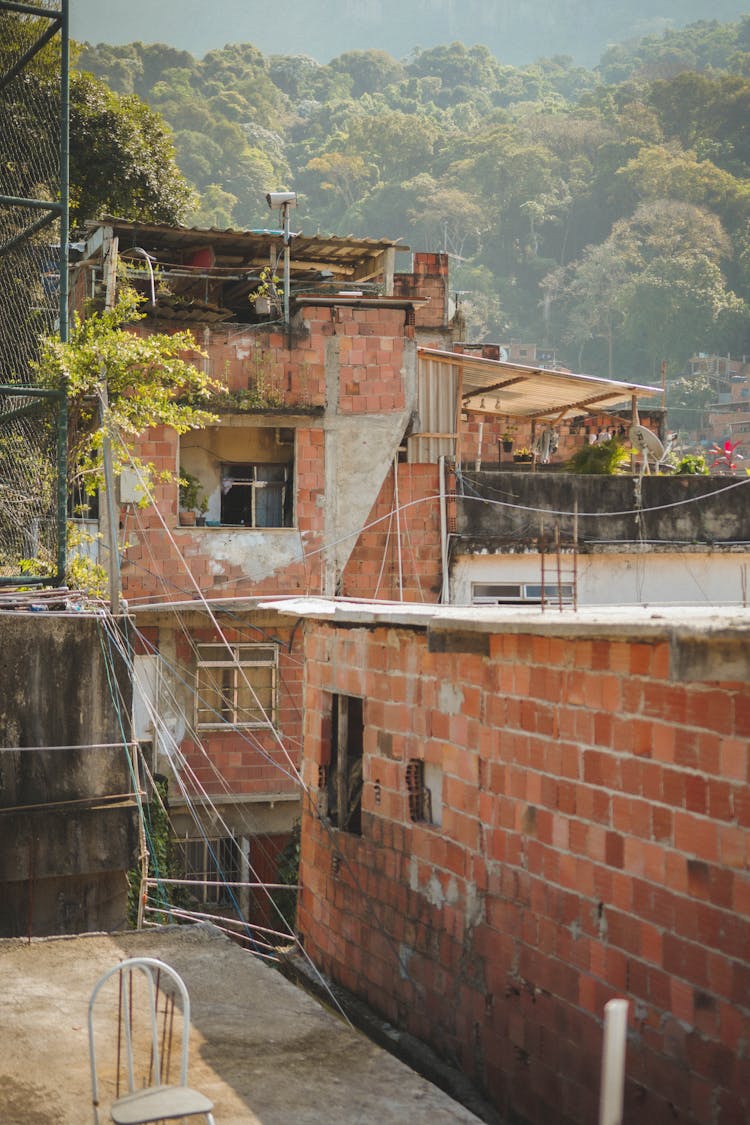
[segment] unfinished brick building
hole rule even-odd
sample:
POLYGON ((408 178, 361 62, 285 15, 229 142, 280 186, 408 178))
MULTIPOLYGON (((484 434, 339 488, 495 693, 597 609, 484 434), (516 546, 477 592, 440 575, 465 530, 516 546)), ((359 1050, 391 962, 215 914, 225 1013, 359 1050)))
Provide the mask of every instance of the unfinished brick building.
POLYGON ((307 954, 336 980, 462 1067, 510 1120, 575 1125, 596 1120, 603 1007, 615 995, 630 1000, 625 1122, 739 1125, 750 1117, 750 755, 749 616, 745 609, 723 617, 715 611, 592 610, 574 615, 511 610, 400 606, 297 600, 281 610, 305 619, 305 780, 308 797, 303 817, 300 925, 307 954))
POLYGON ((290 318, 285 322, 274 267, 279 251, 279 232, 206 231, 107 220, 91 225, 85 250, 74 272, 72 290, 77 308, 111 306, 122 276, 143 295, 145 318, 131 328, 142 334, 190 328, 204 354, 193 357, 226 389, 212 404, 219 422, 181 437, 165 427, 142 435, 137 454, 174 478, 156 485, 147 507, 141 507, 142 487, 136 472, 123 472, 117 487, 122 595, 136 623, 137 732, 151 769, 169 776, 172 819, 183 839, 184 869, 197 880, 205 878, 204 900, 212 903, 221 892, 209 887, 220 873, 238 881, 275 882, 276 856, 299 815, 299 768, 301 750, 302 662, 294 624, 254 605, 258 595, 343 592, 434 601, 441 591, 437 463, 408 465, 405 443, 416 426, 418 347, 450 348, 454 331, 448 319, 447 258, 433 254, 414 255, 411 273, 396 273, 397 242, 295 236, 290 273, 290 318), (399 567, 400 540, 386 524, 400 487, 403 498, 431 500, 410 517, 406 567, 399 567), (189 510, 174 477, 178 473, 194 487, 189 510), (361 530, 375 520, 374 539, 359 540, 361 530))

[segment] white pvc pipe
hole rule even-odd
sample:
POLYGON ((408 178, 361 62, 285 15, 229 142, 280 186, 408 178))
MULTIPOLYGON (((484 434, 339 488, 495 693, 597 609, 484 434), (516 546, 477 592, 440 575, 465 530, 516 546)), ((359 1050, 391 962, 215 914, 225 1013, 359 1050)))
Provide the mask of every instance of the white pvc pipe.
POLYGON ((446 605, 450 603, 450 586, 448 568, 449 563, 448 554, 447 507, 445 472, 445 456, 440 454, 439 459, 440 521, 442 583, 441 604, 446 605))
POLYGON ((606 1003, 604 1011, 604 1031, 601 1078, 599 1125, 621 1125, 623 1116, 623 1108, 628 1001, 623 999, 613 999, 606 1003))

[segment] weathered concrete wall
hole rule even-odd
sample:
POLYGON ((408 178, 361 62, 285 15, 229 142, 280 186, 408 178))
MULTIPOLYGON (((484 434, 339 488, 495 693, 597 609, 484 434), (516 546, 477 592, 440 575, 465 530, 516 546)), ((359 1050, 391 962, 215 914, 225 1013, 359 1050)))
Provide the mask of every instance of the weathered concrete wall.
POLYGON ((484 624, 479 612, 471 632, 307 623, 306 634, 305 780, 315 794, 330 760, 331 694, 359 695, 364 701, 363 835, 336 831, 312 815, 310 801, 303 814, 300 922, 306 949, 320 967, 396 1022, 459 1063, 512 1120, 575 1125, 596 1120, 603 1006, 614 995, 630 1000, 625 1120, 628 1124, 732 1125, 750 1119, 750 805, 748 617, 718 633, 693 634, 663 617, 625 629, 614 622, 591 632, 564 615, 534 624, 484 624), (406 764, 422 759, 440 824, 413 821, 410 816, 406 764))
POLYGON ((542 532, 551 537, 557 524, 564 542, 574 535, 574 509, 578 506, 578 537, 581 550, 594 549, 599 541, 658 541, 674 543, 701 543, 750 542, 750 478, 645 476, 641 484, 638 476, 594 476, 541 471, 508 473, 464 472, 465 496, 457 502, 457 533, 481 549, 481 545, 534 545, 542 532))
POLYGON ((122 926, 126 919, 126 870, 133 862, 137 838, 133 785, 122 737, 129 739, 131 685, 124 662, 109 645, 100 618, 81 615, 0 613, 0 931, 1 935, 69 933, 122 926))

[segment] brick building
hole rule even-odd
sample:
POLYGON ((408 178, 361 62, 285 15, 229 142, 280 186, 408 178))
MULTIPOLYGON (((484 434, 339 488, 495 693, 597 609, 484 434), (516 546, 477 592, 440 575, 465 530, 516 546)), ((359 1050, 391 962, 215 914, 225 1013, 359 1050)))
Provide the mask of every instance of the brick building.
MULTIPOLYGON (((210 886, 220 873, 239 882, 276 882, 276 857, 299 816, 299 768, 302 736, 302 660, 293 624, 275 613, 256 609, 257 596, 342 592, 435 601, 441 589, 437 463, 407 465, 405 444, 416 423, 418 347, 451 347, 453 329, 447 320, 447 258, 415 253, 409 273, 395 271, 400 245, 385 240, 294 237, 291 257, 288 323, 283 320, 281 283, 274 280, 280 232, 205 231, 109 220, 90 225, 85 249, 71 280, 77 308, 111 306, 122 276, 143 295, 145 318, 131 328, 142 334, 190 328, 203 354, 193 358, 226 388, 214 403, 217 424, 180 436, 166 428, 149 431, 137 443, 141 460, 193 483, 193 512, 183 512, 177 482, 157 483, 146 507, 137 470, 125 471, 118 482, 119 548, 123 597, 136 624, 137 732, 149 769, 169 777, 172 820, 182 840, 184 870, 204 885, 203 898, 214 905, 222 893, 210 886), (387 519, 398 491, 418 506, 407 525, 406 569, 399 569, 400 541, 387 519), (372 539, 359 533, 375 520, 372 539)), ((261 902, 242 891, 242 912, 264 916, 261 902)))
POLYGON ((603 1006, 614 995, 630 1000, 625 1121, 640 1125, 738 1123, 750 1117, 750 802, 749 615, 627 609, 561 614, 299 600, 279 609, 305 621, 305 739, 300 928, 307 953, 331 976, 464 1069, 510 1120, 575 1125, 596 1119, 603 1006))

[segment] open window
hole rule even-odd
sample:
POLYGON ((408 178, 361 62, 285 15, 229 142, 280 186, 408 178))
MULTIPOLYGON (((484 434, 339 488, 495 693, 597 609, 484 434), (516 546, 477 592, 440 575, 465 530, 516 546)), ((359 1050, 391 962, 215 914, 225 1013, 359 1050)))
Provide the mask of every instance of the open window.
POLYGON ((363 716, 363 699, 356 697, 335 694, 332 699, 330 764, 327 775, 328 785, 328 813, 332 826, 360 836, 362 829, 361 807, 362 803, 364 723, 363 716))
POLYGON ((196 696, 196 730, 221 730, 228 726, 243 728, 269 727, 276 724, 278 652, 277 645, 233 644, 198 644, 196 696))
POLYGON ((293 499, 290 465, 274 463, 248 463, 223 463, 221 473, 221 524, 260 528, 292 527, 293 499))
POLYGON ((180 442, 179 460, 182 476, 195 478, 199 488, 200 510, 208 527, 293 528, 295 518, 295 428, 267 425, 246 425, 233 420, 232 424, 208 427, 198 433, 191 432, 182 436, 180 442))

